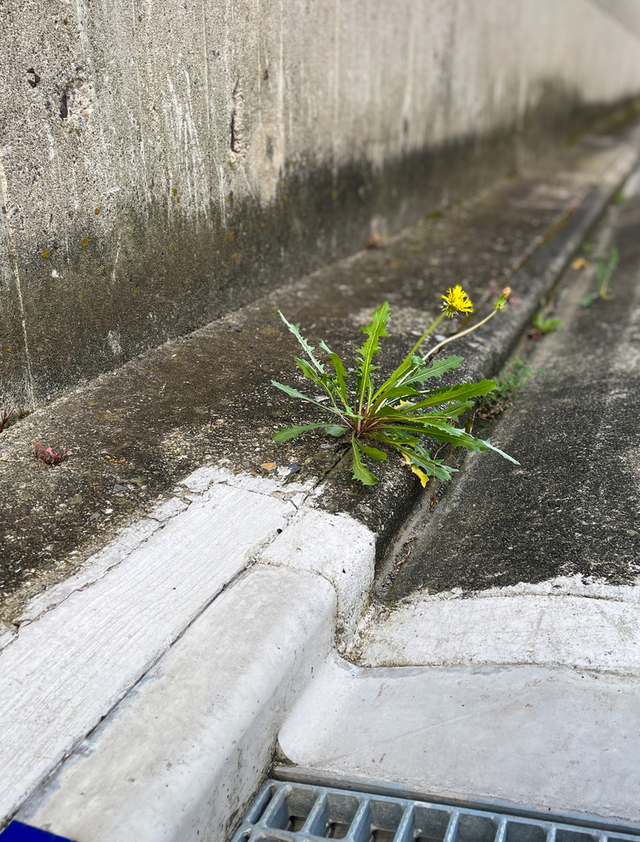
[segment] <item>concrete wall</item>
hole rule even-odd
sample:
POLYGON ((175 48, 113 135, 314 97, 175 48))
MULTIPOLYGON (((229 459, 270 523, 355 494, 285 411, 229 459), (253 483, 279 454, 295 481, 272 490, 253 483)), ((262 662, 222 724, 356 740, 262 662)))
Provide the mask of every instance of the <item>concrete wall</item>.
POLYGON ((0 188, 0 292, 2 402, 41 403, 79 380, 114 367, 144 349, 199 326, 292 276, 358 247, 373 228, 394 230, 454 195, 514 166, 515 137, 566 119, 577 105, 608 105, 640 92, 640 43, 635 32, 607 8, 607 0, 177 0, 0 0, 0 188))

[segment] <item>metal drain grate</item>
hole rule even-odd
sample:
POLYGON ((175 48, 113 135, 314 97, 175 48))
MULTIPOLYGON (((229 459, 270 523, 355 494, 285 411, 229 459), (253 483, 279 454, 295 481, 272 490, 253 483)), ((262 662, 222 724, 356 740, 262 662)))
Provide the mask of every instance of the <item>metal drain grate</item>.
POLYGON ((465 808, 319 786, 268 780, 262 788, 231 842, 318 842, 325 839, 343 839, 347 842, 638 842, 638 835, 606 832, 600 829, 465 808))

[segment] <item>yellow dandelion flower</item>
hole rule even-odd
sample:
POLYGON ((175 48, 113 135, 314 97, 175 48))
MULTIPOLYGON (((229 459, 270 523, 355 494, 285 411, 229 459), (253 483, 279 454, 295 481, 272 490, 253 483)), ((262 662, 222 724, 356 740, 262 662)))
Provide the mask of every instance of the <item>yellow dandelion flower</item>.
POLYGON ((453 317, 460 313, 468 313, 472 311, 473 307, 472 303, 467 294, 459 284, 454 287, 449 289, 447 295, 441 295, 444 302, 443 307, 444 314, 448 317, 453 317))

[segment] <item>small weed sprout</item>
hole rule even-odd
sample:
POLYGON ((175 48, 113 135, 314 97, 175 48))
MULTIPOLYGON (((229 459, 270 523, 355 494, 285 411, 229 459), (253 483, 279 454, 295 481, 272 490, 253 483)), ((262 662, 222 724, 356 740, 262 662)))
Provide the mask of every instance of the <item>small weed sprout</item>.
POLYGON ((28 415, 30 412, 23 407, 19 408, 13 406, 9 407, 6 407, 0 410, 0 433, 28 415))
POLYGON ((476 416, 483 420, 488 420, 502 413, 510 403, 516 399, 529 380, 533 373, 531 368, 519 357, 514 357, 497 377, 497 385, 493 391, 481 397, 477 405, 476 416))
POLYGON ((9 425, 16 411, 14 407, 8 407, 3 409, 0 413, 0 434, 9 425))
POLYGON ((548 316, 547 313, 553 308, 548 308, 546 297, 543 296, 540 300, 540 308, 534 316, 532 320, 533 329, 528 332, 531 339, 538 339, 547 334, 560 330, 563 325, 563 319, 548 316))
POLYGON ((598 298, 605 300, 610 299, 612 294, 609 286, 611 278, 617 266, 619 257, 618 251, 615 247, 611 249, 608 257, 601 257, 597 258, 596 269, 596 275, 598 287, 598 291, 590 294, 584 297, 581 302, 581 307, 587 307, 598 298))
POLYGON ((298 325, 290 324, 281 312, 282 319, 301 345, 308 359, 295 357, 295 361, 305 377, 326 393, 325 404, 277 381, 271 383, 290 396, 312 404, 319 410, 332 416, 332 420, 290 427, 277 433, 273 440, 282 442, 292 439, 307 431, 321 429, 333 437, 350 437, 353 478, 366 485, 375 485, 378 480, 365 463, 365 458, 380 462, 388 459, 388 449, 398 451, 425 487, 430 477, 448 481, 456 469, 433 457, 422 437, 433 439, 441 444, 481 451, 492 449, 516 464, 515 460, 491 444, 489 440, 482 440, 455 426, 455 421, 474 405, 471 399, 486 395, 496 388, 496 380, 467 382, 427 389, 425 383, 461 366, 464 358, 454 355, 432 362, 435 354, 449 342, 471 332, 486 322, 505 306, 510 290, 506 288, 494 304, 490 314, 475 325, 442 341, 424 355, 418 353, 419 348, 444 318, 472 312, 472 302, 459 284, 443 296, 442 312, 420 338, 394 372, 380 386, 376 385, 374 358, 380 351, 380 340, 387 335, 386 328, 390 312, 386 301, 373 313, 371 323, 361 329, 368 335, 366 341, 356 353, 355 388, 351 388, 344 361, 322 340, 319 347, 329 358, 325 364, 314 353, 315 349, 302 336, 298 325))
POLYGON ((65 447, 58 451, 53 450, 51 447, 45 447, 39 442, 34 442, 34 457, 39 460, 50 466, 56 466, 67 460, 72 453, 72 450, 67 447, 65 447))

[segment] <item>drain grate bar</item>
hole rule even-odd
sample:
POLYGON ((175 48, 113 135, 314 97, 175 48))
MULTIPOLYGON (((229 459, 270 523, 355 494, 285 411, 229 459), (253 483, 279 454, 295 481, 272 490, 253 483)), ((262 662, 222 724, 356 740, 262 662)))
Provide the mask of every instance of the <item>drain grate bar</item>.
POLYGON ((231 842, 320 842, 327 839, 343 839, 347 842, 638 842, 637 835, 607 832, 600 829, 482 810, 336 788, 272 780, 268 780, 261 789, 243 821, 233 837, 231 842))

